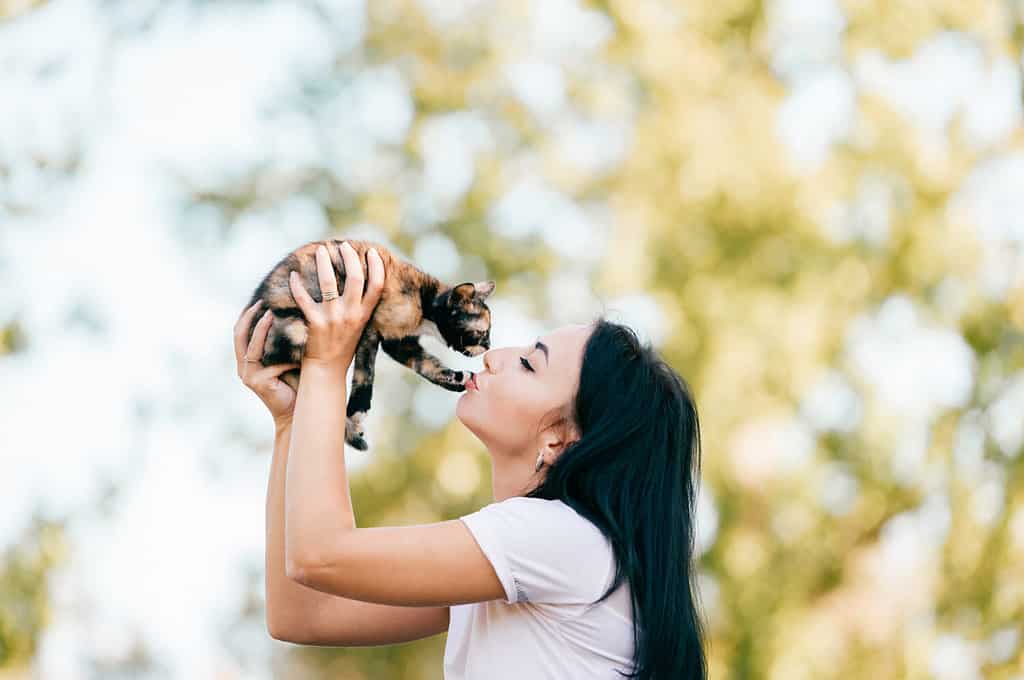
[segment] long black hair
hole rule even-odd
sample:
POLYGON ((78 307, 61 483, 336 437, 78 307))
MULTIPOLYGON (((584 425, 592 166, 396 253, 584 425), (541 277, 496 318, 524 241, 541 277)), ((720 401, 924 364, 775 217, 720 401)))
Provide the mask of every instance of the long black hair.
POLYGON ((594 523, 611 542, 616 560, 615 581, 594 604, 603 601, 628 577, 632 600, 634 652, 632 673, 618 673, 639 680, 705 680, 707 673, 703 626, 697 606, 698 594, 694 560, 696 496, 700 473, 700 444, 698 414, 687 382, 630 328, 598 316, 584 350, 577 393, 556 423, 570 422, 579 437, 557 456, 543 480, 524 496, 560 500, 594 523))

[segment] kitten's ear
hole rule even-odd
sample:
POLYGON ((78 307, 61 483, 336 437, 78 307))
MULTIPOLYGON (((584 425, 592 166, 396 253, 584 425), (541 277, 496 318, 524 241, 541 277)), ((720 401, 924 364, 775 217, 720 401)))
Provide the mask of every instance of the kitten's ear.
POLYGON ((450 292, 447 299, 447 303, 449 307, 454 307, 455 303, 463 302, 471 298, 474 293, 474 284, 470 282, 465 282, 454 287, 450 292))
POLYGON ((475 290, 475 298, 481 301, 485 300, 495 289, 495 281, 491 280, 481 282, 477 282, 474 284, 475 290))

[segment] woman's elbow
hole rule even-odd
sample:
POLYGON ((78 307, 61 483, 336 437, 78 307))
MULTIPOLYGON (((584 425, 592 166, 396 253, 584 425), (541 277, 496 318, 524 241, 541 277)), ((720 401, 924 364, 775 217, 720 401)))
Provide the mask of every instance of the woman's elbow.
POLYGON ((266 621, 267 625, 267 631, 271 638, 279 641, 288 642, 293 642, 289 629, 274 621, 268 617, 266 621))
POLYGON ((313 642, 301 622, 292 617, 287 617, 276 615, 268 608, 266 619, 266 628, 269 635, 275 640, 297 644, 312 644, 313 642))

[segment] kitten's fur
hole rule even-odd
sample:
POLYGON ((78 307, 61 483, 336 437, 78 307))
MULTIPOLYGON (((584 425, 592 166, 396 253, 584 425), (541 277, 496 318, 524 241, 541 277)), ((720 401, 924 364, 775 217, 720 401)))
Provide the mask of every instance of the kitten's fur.
MULTIPOLYGON (((346 443, 359 450, 368 450, 361 424, 370 407, 373 386, 374 366, 378 345, 390 356, 439 386, 452 391, 463 391, 471 373, 446 368, 439 359, 423 349, 418 340, 420 335, 429 333, 451 348, 467 356, 477 356, 489 349, 491 316, 484 300, 494 291, 495 281, 468 282, 450 286, 393 255, 386 247, 371 241, 346 239, 359 255, 366 279, 368 249, 373 246, 383 259, 386 275, 381 297, 360 338, 354 358, 354 371, 346 415, 346 443)), ((345 284, 345 267, 339 248, 342 238, 306 243, 283 258, 263 279, 251 297, 249 306, 261 299, 274 316, 261 360, 264 366, 282 363, 301 363, 307 332, 304 314, 294 301, 288 282, 289 271, 298 271, 304 286, 316 302, 322 302, 316 264, 316 247, 321 244, 327 246, 341 293, 345 284)), ((300 370, 296 368, 285 372, 279 377, 297 391, 300 370)), ((248 333, 249 339, 261 314, 256 314, 248 333)))

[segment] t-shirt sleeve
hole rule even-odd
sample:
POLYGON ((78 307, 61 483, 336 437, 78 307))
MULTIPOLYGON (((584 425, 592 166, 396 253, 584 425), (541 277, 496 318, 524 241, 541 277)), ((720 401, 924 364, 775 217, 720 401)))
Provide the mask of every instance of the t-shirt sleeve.
POLYGON ((560 501, 523 497, 511 497, 459 518, 467 526, 494 569, 505 591, 505 603, 532 602, 567 604, 592 602, 604 592, 614 568, 611 546, 595 525, 560 501))

